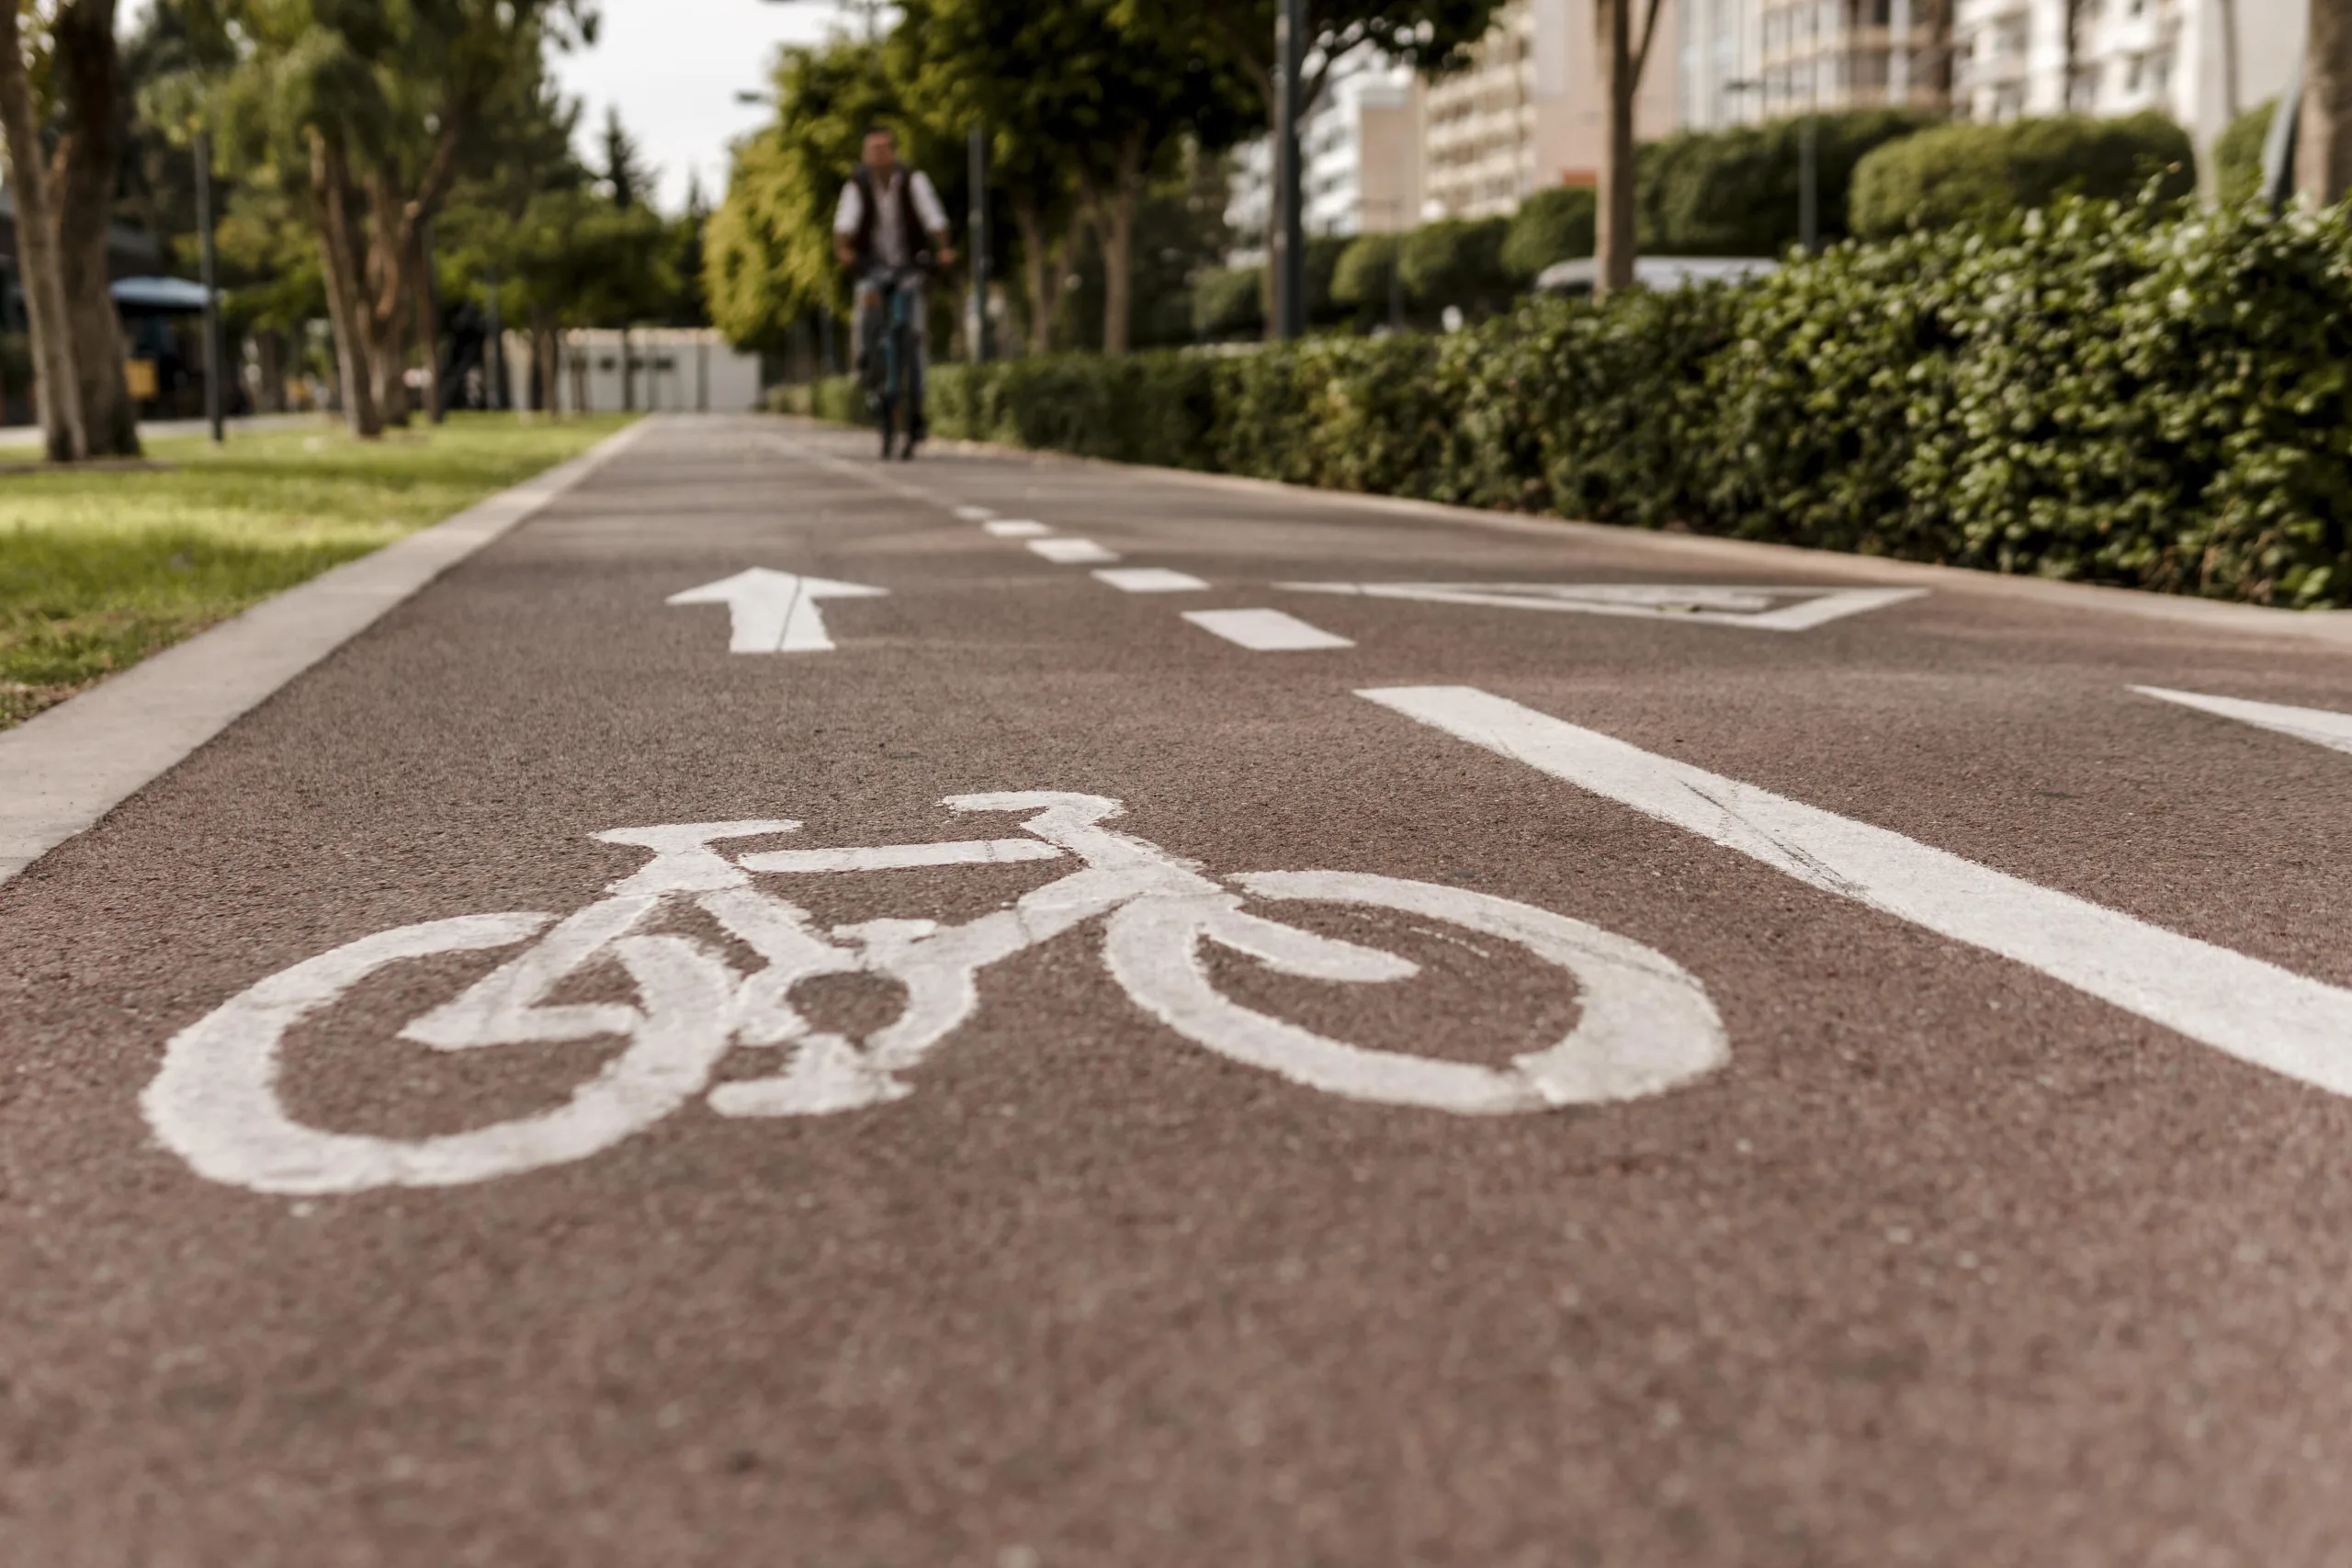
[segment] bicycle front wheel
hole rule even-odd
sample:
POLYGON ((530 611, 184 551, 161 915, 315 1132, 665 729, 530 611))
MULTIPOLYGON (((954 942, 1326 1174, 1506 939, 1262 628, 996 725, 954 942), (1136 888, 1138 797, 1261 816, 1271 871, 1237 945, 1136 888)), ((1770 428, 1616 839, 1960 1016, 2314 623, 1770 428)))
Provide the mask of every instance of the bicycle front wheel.
POLYGON ((1350 1045, 1236 1002, 1216 990, 1204 961, 1204 943, 1214 941, 1289 973, 1330 979, 1385 979, 1413 970, 1406 961, 1267 921, 1239 910, 1237 900, 1138 900, 1114 914, 1105 941, 1109 967, 1137 1003, 1197 1044, 1308 1087, 1364 1101, 1475 1114, 1508 1114, 1641 1098, 1681 1086, 1715 1068, 1729 1057, 1724 1027, 1702 983, 1662 953, 1585 922, 1510 899, 1464 889, 1363 874, 1302 872, 1247 874, 1231 879, 1259 898, 1377 908, 1442 921, 1513 943, 1574 982, 1581 1008, 1577 1024, 1560 1042, 1498 1066, 1350 1045))

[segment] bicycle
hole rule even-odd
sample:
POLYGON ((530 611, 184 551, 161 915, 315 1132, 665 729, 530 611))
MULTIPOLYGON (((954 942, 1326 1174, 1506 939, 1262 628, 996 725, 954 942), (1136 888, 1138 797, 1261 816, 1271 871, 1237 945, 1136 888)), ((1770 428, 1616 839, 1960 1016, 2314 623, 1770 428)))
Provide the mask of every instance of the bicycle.
POLYGON ((653 860, 570 916, 515 911, 428 920, 353 941, 262 980, 174 1037, 141 1105, 157 1137, 208 1179, 266 1192, 307 1195, 473 1183, 589 1157, 678 1111, 697 1096, 725 1118, 836 1114, 888 1104, 914 1091, 906 1076, 978 1009, 979 971, 1099 918, 1106 969, 1138 1007, 1197 1045, 1306 1087, 1367 1102, 1476 1115, 1524 1112, 1645 1097, 1688 1083, 1728 1059, 1724 1028, 1701 982, 1660 953, 1578 920, 1491 894, 1367 874, 1325 871, 1238 874, 1232 891, 1158 846, 1102 825, 1124 812, 1116 799, 1083 794, 1033 792, 949 796, 942 804, 956 814, 1028 813, 1020 838, 720 853, 726 841, 797 832, 793 820, 752 820, 612 829, 596 840, 650 851, 653 860), (1203 960, 1211 943, 1289 976, 1356 984, 1398 981, 1419 972, 1410 959, 1277 922, 1242 908, 1250 899, 1367 907, 1442 921, 1514 944, 1579 984, 1579 1018, 1564 1039, 1498 1067, 1352 1045, 1255 1010, 1219 993, 1203 960), (408 1140, 319 1129, 296 1121, 277 1092, 285 1037, 389 965, 531 944, 400 1031, 401 1039, 442 1052, 621 1040, 623 1047, 560 1106, 505 1122, 408 1140), (1080 867, 966 923, 886 918, 819 931, 806 909, 753 884, 754 875, 831 875, 1066 859, 1080 867), (796 987, 822 976, 881 975, 904 988, 903 1010, 861 1042, 815 1029, 791 1002, 796 987), (665 912, 705 914, 762 961, 747 975, 706 942, 657 928, 665 912), (558 989, 611 964, 628 976, 635 1002, 550 1000, 558 989), (784 1052, 782 1066, 762 1076, 712 1082, 722 1057, 738 1049, 784 1052))
POLYGON ((868 404, 880 435, 882 461, 893 457, 894 435, 902 431, 906 439, 896 456, 910 462, 923 433, 924 377, 916 323, 911 317, 920 297, 916 287, 931 271, 931 255, 926 251, 905 267, 876 266, 868 270, 865 282, 879 293, 878 305, 865 315, 863 350, 868 404))

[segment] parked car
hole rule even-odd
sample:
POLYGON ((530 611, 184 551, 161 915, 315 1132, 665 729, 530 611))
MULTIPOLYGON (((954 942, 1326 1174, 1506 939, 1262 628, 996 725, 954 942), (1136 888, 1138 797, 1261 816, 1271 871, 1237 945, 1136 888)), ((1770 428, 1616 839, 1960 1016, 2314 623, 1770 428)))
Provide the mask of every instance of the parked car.
MULTIPOLYGON (((1654 289, 1681 288, 1694 283, 1743 281, 1776 271, 1781 264, 1769 258, 1724 257, 1685 257, 1640 255, 1635 260, 1635 284, 1654 289)), ((1598 265, 1592 257, 1559 262, 1544 269, 1535 280, 1535 290, 1576 296, 1592 293, 1598 265)))

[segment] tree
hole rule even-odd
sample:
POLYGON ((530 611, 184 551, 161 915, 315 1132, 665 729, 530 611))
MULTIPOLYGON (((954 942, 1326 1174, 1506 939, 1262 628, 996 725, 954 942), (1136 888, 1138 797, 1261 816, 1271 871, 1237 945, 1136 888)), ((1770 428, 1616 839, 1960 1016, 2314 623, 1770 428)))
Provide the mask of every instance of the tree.
POLYGON ((2317 205, 2332 205, 2352 191, 2352 18, 2341 0, 2310 0, 2301 110, 2296 155, 2300 187, 2317 205))
POLYGON ((1598 298, 1632 286, 1636 249, 1636 189, 1634 101, 1657 29, 1662 0, 1595 0, 1605 127, 1599 169, 1595 254, 1597 263, 1594 293, 1598 298), (1643 5, 1645 13, 1636 39, 1630 14, 1635 5, 1643 5))
POLYGON ((616 107, 608 107, 605 125, 601 136, 603 161, 601 178, 613 205, 625 210, 647 200, 652 181, 644 168, 637 141, 626 130, 616 107))
POLYGON ((469 150, 491 125, 541 91, 545 50, 594 37, 594 16, 586 0, 413 0, 389 7, 353 0, 207 0, 234 24, 242 52, 228 88, 247 155, 300 148, 307 153, 312 209, 348 420, 367 436, 407 418, 405 371, 424 279, 421 232, 452 192, 469 150))
POLYGON ((1012 156, 1012 200, 1032 265, 1032 319, 1050 317, 1038 212, 1073 195, 1100 243, 1105 276, 1102 352, 1122 355, 1129 345, 1133 315, 1134 235, 1137 209, 1149 180, 1167 171, 1180 136, 1212 152, 1231 145, 1247 127, 1252 101, 1233 63, 1198 27, 1156 27, 1151 17, 1122 12, 1117 0, 1063 0, 1053 6, 1008 6, 996 0, 911 0, 893 42, 901 58, 899 73, 947 108, 947 120, 995 127, 1012 156))
POLYGON ((40 118, 23 47, 20 7, 11 0, 0 0, 0 123, 5 129, 9 165, 9 185, 16 202, 16 231, 34 356, 38 406, 49 457, 54 461, 74 461, 87 456, 62 274, 55 234, 50 171, 40 133, 40 118))

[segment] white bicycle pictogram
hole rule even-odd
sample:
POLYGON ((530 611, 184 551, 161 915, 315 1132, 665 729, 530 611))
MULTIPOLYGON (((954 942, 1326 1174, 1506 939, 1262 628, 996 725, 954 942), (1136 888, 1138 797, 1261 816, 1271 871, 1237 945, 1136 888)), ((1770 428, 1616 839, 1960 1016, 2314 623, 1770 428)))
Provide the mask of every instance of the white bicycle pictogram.
POLYGON ((980 971, 1099 918, 1106 968, 1138 1007, 1197 1045, 1307 1087, 1366 1101, 1470 1114, 1531 1111, 1653 1095, 1707 1073, 1728 1056, 1723 1026, 1701 982, 1656 950, 1573 919, 1488 893, 1374 874, 1329 871, 1248 873, 1219 882, 1151 843, 1102 826, 1124 807, 1099 795, 1033 792, 954 795, 942 803, 956 814, 1027 813, 1022 838, 721 853, 718 844, 798 830, 794 820, 752 820, 616 829, 596 839, 652 852, 651 862, 571 916, 505 912, 430 920, 354 941, 264 979, 175 1036, 141 1104, 159 1139, 209 1179, 266 1192, 317 1194, 477 1182, 592 1156, 701 1098, 722 1117, 815 1115, 886 1104, 913 1091, 906 1076, 978 1009, 980 971), (1221 995, 1204 960, 1211 942, 1288 976, 1336 982, 1392 982, 1419 972, 1411 960, 1253 914, 1244 900, 1369 907, 1442 921, 1514 944, 1575 983, 1579 1015, 1564 1039, 1498 1066, 1363 1047, 1327 1038, 1221 995), (401 1031, 403 1040, 448 1053, 534 1043, 623 1043, 566 1101, 525 1118, 406 1140, 310 1127, 290 1115, 277 1090, 285 1037, 388 965, 527 943, 521 952, 401 1031), (963 924, 888 918, 820 930, 808 912, 753 879, 1065 859, 1080 868, 963 924), (793 1006, 794 988, 820 976, 881 975, 905 990, 898 1018, 861 1041, 816 1029, 793 1006), (761 960, 748 975, 708 942, 656 928, 688 906, 704 913, 761 960), (568 982, 611 964, 626 974, 635 1002, 549 1000, 568 982), (714 1082, 720 1059, 738 1048, 784 1053, 775 1072, 714 1082))

